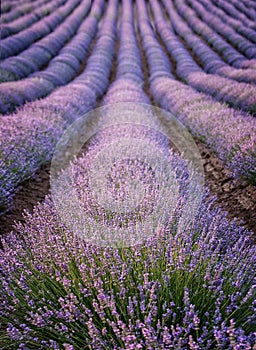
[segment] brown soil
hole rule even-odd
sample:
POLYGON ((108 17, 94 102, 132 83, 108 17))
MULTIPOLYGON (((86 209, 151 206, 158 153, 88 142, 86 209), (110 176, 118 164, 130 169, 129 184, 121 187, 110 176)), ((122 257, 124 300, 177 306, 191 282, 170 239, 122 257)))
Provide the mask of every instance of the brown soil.
POLYGON ((11 206, 10 210, 0 217, 0 234, 3 235, 11 231, 14 223, 20 221, 24 222, 22 214, 24 209, 28 210, 29 212, 33 212, 33 208, 38 202, 42 202, 50 190, 50 164, 46 164, 40 169, 28 180, 23 183, 17 190, 13 199, 12 208, 11 206))

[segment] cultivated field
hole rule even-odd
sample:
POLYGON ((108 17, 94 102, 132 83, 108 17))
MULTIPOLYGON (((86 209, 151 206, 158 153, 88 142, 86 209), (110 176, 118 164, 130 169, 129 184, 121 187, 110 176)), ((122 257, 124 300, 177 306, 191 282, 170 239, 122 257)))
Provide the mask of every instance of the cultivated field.
POLYGON ((44 0, 1 0, 0 81, 0 325, 0 349, 224 349, 256 349, 256 81, 256 2, 252 0, 44 0))

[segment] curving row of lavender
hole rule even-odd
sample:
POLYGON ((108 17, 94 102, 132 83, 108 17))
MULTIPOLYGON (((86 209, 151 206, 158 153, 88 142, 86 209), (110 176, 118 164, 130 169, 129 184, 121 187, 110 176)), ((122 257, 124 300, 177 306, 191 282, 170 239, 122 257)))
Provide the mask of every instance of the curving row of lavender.
POLYGON ((251 42, 256 43, 256 38, 255 31, 251 28, 247 26, 248 24, 248 18, 247 20, 245 24, 246 25, 241 25, 240 21, 233 17, 228 16, 225 11, 222 7, 222 1, 218 2, 218 7, 214 2, 210 1, 201 0, 200 3, 205 6, 206 9, 211 13, 217 16, 220 20, 224 21, 230 25, 236 32, 242 35, 251 41, 251 42))
MULTIPOLYGON (((50 34, 40 40, 36 41, 33 45, 29 46, 34 41, 35 39, 31 36, 26 44, 23 40, 22 42, 25 47, 30 46, 27 50, 25 50, 18 55, 14 56, 15 52, 11 53, 11 57, 0 62, 0 78, 2 82, 17 80, 23 78, 32 73, 38 70, 48 63, 58 52, 60 49, 76 31, 82 19, 88 11, 90 5, 90 1, 83 1, 81 5, 60 25, 56 29, 53 33, 49 33, 53 30, 52 25, 55 27, 60 23, 56 22, 54 23, 54 18, 56 14, 60 19, 60 14, 53 13, 54 17, 48 18, 48 27, 46 19, 43 27, 41 28, 46 30, 45 34, 50 34)), ((4 40, 12 40, 13 36, 4 40)), ((37 39, 41 39, 39 35, 37 39)), ((37 30, 35 35, 37 36, 37 30)))
MULTIPOLYGON (((246 58, 201 20, 185 1, 174 2, 162 0, 170 20, 164 16, 159 2, 151 1, 156 29, 169 53, 169 57, 165 54, 152 29, 147 23, 143 24, 142 36, 147 38, 148 44, 144 41, 144 46, 150 66, 150 77, 151 89, 155 102, 178 116, 196 137, 208 144, 233 171, 234 176, 240 176, 255 184, 255 119, 245 112, 255 113, 256 99, 255 86, 255 60, 246 58), (213 48, 195 34, 199 31, 205 39, 210 38, 213 48), (217 48, 224 51, 223 55, 218 55, 217 48), (223 102, 237 109, 228 108, 223 102), (200 95, 197 91, 205 93, 200 95)), ((112 34, 106 50, 107 54, 100 54, 101 50, 98 44, 86 63, 86 69, 81 75, 80 71, 86 60, 92 41, 98 30, 98 24, 103 8, 102 1, 95 1, 89 15, 90 1, 85 0, 80 3, 52 33, 37 41, 19 54, 8 58, 0 62, 0 74, 2 81, 26 78, 18 81, 8 81, 0 85, 0 113, 14 112, 17 107, 26 104, 23 108, 8 116, 1 116, 1 176, 5 180, 1 182, 0 201, 5 209, 7 198, 13 193, 17 185, 26 178, 44 162, 50 159, 54 145, 59 136, 50 136, 49 148, 46 144, 50 134, 61 136, 63 119, 56 116, 58 121, 55 125, 55 115, 48 121, 50 111, 54 110, 54 115, 59 113, 72 121, 71 114, 75 111, 82 113, 95 106, 96 99, 104 94, 109 84, 108 79, 113 60, 115 38, 112 34), (60 96, 65 96, 66 104, 60 107, 56 104, 62 101, 60 96), (30 105, 26 102, 37 100, 49 96, 30 105), (95 50, 98 50, 99 57, 95 62, 95 50), (45 146, 41 147, 41 141, 42 134, 45 146), (87 96, 85 101, 80 100, 81 96, 87 96), (72 95, 68 96, 68 91, 72 91, 72 95), (82 94, 83 89, 87 94, 82 94)), ((129 65, 129 74, 120 72, 112 88, 119 90, 122 83, 128 99, 133 100, 133 91, 140 91, 143 84, 143 78, 133 55, 139 50, 127 42, 127 50, 121 56, 126 56, 126 61, 121 63, 125 70, 129 65), (126 77, 125 82, 120 82, 120 76, 126 77)), ((68 2, 64 5, 68 12, 75 2, 68 2)), ((104 34, 100 27, 96 42, 101 42, 99 37, 104 34)), ((54 13, 46 17, 53 18, 52 29, 57 9, 54 13)), ((26 35, 33 26, 23 31, 20 35, 26 35)), ((245 39, 245 48, 252 37, 245 39)), ((250 45, 247 52, 254 52, 250 45)), ((241 29, 246 26, 241 22, 241 29)), ((46 19, 42 19, 35 26, 46 19)), ((16 35, 9 38, 15 39, 16 35)))
POLYGON ((227 24, 222 22, 217 16, 213 15, 208 11, 199 3, 194 3, 189 0, 185 2, 189 5, 193 8, 198 17, 199 17, 206 22, 207 20, 207 25, 213 29, 224 38, 229 42, 240 52, 248 59, 252 59, 256 57, 256 49, 252 42, 256 43, 255 42, 255 33, 251 34, 248 39, 241 35, 237 33, 227 24))
MULTIPOLYGON (((179 2, 175 2, 177 9, 182 17, 183 17, 194 32, 200 36, 206 41, 209 46, 212 46, 215 51, 230 65, 236 68, 255 68, 255 59, 250 59, 246 58, 243 54, 238 51, 220 35, 217 33, 204 22, 197 17, 195 12, 193 9, 186 5, 184 1, 179 2)), ((171 1, 164 1, 164 5, 170 6, 171 1)))
MULTIPOLYGON (((0 192, 0 202, 2 206, 2 210, 6 208, 11 195, 19 183, 23 180, 28 177, 44 163, 50 160, 58 140, 67 126, 77 118, 96 106, 96 99, 104 93, 109 83, 108 79, 112 63, 115 44, 115 37, 117 14, 116 15, 117 0, 112 0, 108 6, 102 23, 97 36, 96 42, 91 55, 87 61, 84 71, 71 82, 63 87, 57 89, 46 98, 27 104, 15 114, 1 117, 0 132, 0 147, 1 151, 0 166, 0 177, 1 181, 0 192)), ((103 6, 104 2, 101 0, 97 0, 92 9, 103 6)))
MULTIPOLYGON (((74 12, 58 29, 40 43, 41 50, 46 54, 41 56, 34 67, 29 67, 29 73, 33 72, 33 68, 38 71, 25 79, 15 82, 8 82, 0 84, 0 93, 2 100, 0 104, 0 112, 5 113, 13 111, 19 106, 47 95, 57 87, 66 84, 70 81, 78 74, 81 65, 84 61, 89 50, 92 40, 96 34, 98 21, 102 12, 102 3, 95 2, 89 15, 83 21, 83 17, 88 13, 90 2, 86 0, 74 12), (48 49, 52 47, 52 56, 57 52, 59 47, 55 45, 56 39, 61 46, 68 37, 70 40, 51 60, 48 66, 43 70, 39 70, 40 66, 44 65, 50 57, 48 49), (69 27, 72 28, 72 32, 77 34, 70 38, 70 31, 69 27)), ((17 57, 7 60, 6 64, 3 63, 2 67, 5 67, 5 72, 16 70, 15 74, 20 77, 25 72, 21 70, 17 71, 17 64, 21 58, 24 65, 24 60, 36 59, 38 55, 38 45, 36 43, 17 57)), ((28 67, 25 65, 27 69, 26 73, 28 73, 28 67)))
MULTIPOLYGON (((0 271, 2 278, 0 282, 1 321, 0 338, 5 349, 90 349, 247 349, 253 349, 256 345, 255 324, 256 320, 255 283, 256 247, 252 246, 249 233, 227 220, 222 211, 213 208, 213 202, 207 198, 207 190, 203 202, 189 230, 177 231, 177 223, 181 214, 183 198, 179 198, 176 210, 168 229, 160 232, 142 244, 129 248, 98 247, 69 232, 61 222, 51 197, 47 197, 45 203, 37 206, 32 214, 26 215, 26 224, 17 226, 18 235, 12 232, 3 242, 4 250, 0 252, 0 271)), ((144 80, 142 65, 134 24, 132 0, 123 0, 119 34, 116 80, 109 86, 103 102, 105 106, 120 102, 150 103, 142 88, 144 80)), ((140 34, 150 69, 150 81, 153 94, 158 98, 163 94, 163 100, 175 104, 167 92, 176 93, 178 108, 192 97, 212 104, 209 108, 217 108, 220 104, 199 93, 182 83, 176 81, 170 72, 170 62, 158 42, 148 19, 145 0, 137 0, 136 4, 140 34), (167 91, 156 90, 157 84, 169 82, 167 91)), ((44 100, 49 103, 51 96, 65 98, 76 88, 75 95, 89 85, 99 98, 108 87, 107 79, 111 66, 115 45, 118 1, 110 0, 108 4, 93 52, 88 60, 86 69, 73 83, 61 88, 44 100)), ((83 192, 87 188, 79 183, 84 175, 84 166, 102 143, 115 141, 117 130, 112 129, 105 139, 92 140, 89 150, 71 165, 76 172, 75 183, 83 192)), ((170 151, 168 143, 159 144, 161 151, 169 154, 170 160, 176 167, 178 180, 183 186, 182 196, 186 197, 187 180, 184 160, 170 151)), ((150 0, 152 7, 157 11, 157 0, 150 0)), ((139 136, 149 142, 147 132, 139 136)), ((137 168, 137 176, 144 175, 143 170, 137 168)), ((129 173, 129 162, 124 169, 129 173)), ((73 115, 67 115, 70 122, 73 115)), ((111 173, 119 179, 119 174, 111 173)))
POLYGON ((42 5, 50 1, 51 0, 37 0, 35 1, 31 4, 30 0, 22 1, 22 5, 19 1, 5 1, 1 3, 1 14, 2 12, 1 19, 2 23, 7 23, 12 21, 18 19, 18 17, 23 17, 23 16, 28 14, 33 11, 37 7, 42 5))
POLYGON ((23 30, 18 33, 6 38, 1 41, 1 49, 0 56, 1 60, 16 55, 27 48, 33 43, 38 40, 42 38, 53 31, 79 4, 82 0, 69 0, 69 1, 56 9, 50 15, 45 18, 43 18, 36 23, 26 29, 23 30))
MULTIPOLYGON (((199 93, 192 88, 176 80, 170 72, 170 62, 162 48, 158 42, 155 33, 150 25, 147 10, 143 6, 139 13, 139 26, 144 49, 149 62, 150 72, 151 91, 155 101, 178 117, 190 130, 197 138, 206 143, 228 164, 236 176, 242 176, 255 183, 255 139, 256 123, 255 119, 251 116, 227 107, 226 105, 216 102, 206 95, 199 93)), ((157 7, 157 2, 153 0, 149 2, 157 7)))
POLYGON ((175 15, 173 6, 169 3, 166 7, 171 19, 174 28, 180 33, 187 33, 183 37, 188 45, 193 48, 195 54, 199 53, 200 59, 201 57, 204 70, 198 65, 182 43, 178 38, 164 19, 163 14, 159 5, 155 14, 156 26, 160 35, 176 64, 176 73, 180 79, 186 82, 195 89, 206 93, 213 96, 217 100, 228 103, 230 105, 255 114, 256 108, 256 86, 248 83, 256 83, 256 71, 251 69, 245 70, 238 70, 228 66, 212 51, 206 45, 199 41, 197 36, 190 32, 185 22, 180 32, 182 21, 180 17, 175 15), (248 84, 235 82, 230 78, 246 81, 248 84), (227 78, 219 77, 219 73, 226 74, 227 78), (204 69, 207 73, 209 69, 211 74, 205 74, 204 69))
POLYGON ((22 30, 31 25, 40 19, 46 16, 52 12, 55 8, 59 6, 65 2, 65 0, 61 0, 63 1, 53 1, 48 4, 49 3, 41 5, 43 6, 38 6, 33 12, 21 17, 18 17, 14 22, 13 20, 11 24, 3 24, 1 27, 1 39, 3 39, 17 33, 22 30))

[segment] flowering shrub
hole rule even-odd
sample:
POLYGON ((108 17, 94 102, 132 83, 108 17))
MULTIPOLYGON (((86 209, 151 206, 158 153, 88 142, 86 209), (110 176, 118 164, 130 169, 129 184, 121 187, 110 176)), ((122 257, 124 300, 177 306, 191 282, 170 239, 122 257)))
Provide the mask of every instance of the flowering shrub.
MULTIPOLYGON (((198 60, 202 66, 205 72, 218 75, 216 76, 220 79, 219 75, 242 82, 251 83, 256 83, 255 69, 246 69, 232 67, 222 60, 220 56, 215 52, 197 35, 193 32, 183 18, 176 13, 174 7, 169 4, 168 9, 169 16, 173 27, 169 26, 166 20, 163 16, 161 8, 158 2, 154 1, 151 1, 151 6, 153 6, 156 25, 158 30, 168 49, 177 62, 177 72, 181 78, 186 79, 189 73, 198 72, 203 71, 190 55, 187 50, 178 38, 172 29, 173 28, 182 38, 198 60)), ((227 80, 223 80, 222 86, 232 83, 227 80)), ((236 83, 232 82, 236 88, 241 90, 241 86, 237 85, 236 83)), ((209 82, 212 80, 208 78, 209 82)))
POLYGON ((237 33, 224 22, 220 21, 219 18, 213 15, 204 9, 204 8, 200 3, 198 4, 187 1, 192 7, 210 27, 225 38, 229 42, 240 52, 246 57, 250 59, 256 58, 256 49, 254 44, 244 37, 237 33))
MULTIPOLYGON (((109 193, 120 205, 119 210, 110 212, 95 202, 87 176, 95 156, 107 145, 116 142, 113 157, 118 155, 119 138, 129 139, 133 132, 145 144, 150 140, 149 156, 156 161, 164 155, 175 172, 175 180, 180 189, 175 197, 174 187, 167 187, 164 192, 174 207, 169 209, 162 226, 153 227, 137 244, 121 246, 100 246, 98 241, 87 239, 91 233, 96 237, 96 233, 87 222, 88 236, 77 235, 63 221, 53 197, 46 197, 45 202, 36 206, 33 213, 25 213, 25 224, 16 224, 15 230, 1 240, 3 248, 0 252, 0 344, 3 349, 66 349, 236 349, 247 350, 256 348, 256 275, 255 271, 256 249, 249 232, 234 221, 230 222, 205 189, 203 199, 190 224, 181 228, 180 223, 190 192, 188 164, 178 153, 170 150, 170 141, 158 132, 134 125, 130 128, 126 124, 105 129, 90 139, 85 152, 71 161, 74 191, 81 202, 82 211, 107 226, 110 231, 116 227, 129 227, 130 221, 136 224, 147 217, 157 201, 160 186, 166 187, 164 183, 156 181, 154 169, 133 159, 126 159, 115 163, 106 172, 109 193), (122 211, 122 200, 130 191, 129 176, 143 183, 144 202, 130 212, 122 211), (157 146, 159 150, 156 158, 152 146, 157 146)), ((46 98, 26 105, 15 114, 1 117, 0 138, 0 204, 3 208, 18 184, 52 156, 56 144, 67 127, 79 117, 95 107, 97 98, 102 96, 108 87, 116 40, 118 12, 118 0, 109 0, 103 20, 100 25, 96 43, 84 71, 68 85, 57 89, 46 98)), ((175 79, 171 63, 156 39, 144 1, 137 0, 138 24, 150 70, 150 86, 155 100, 165 108, 174 112, 195 136, 207 143, 233 168, 235 175, 243 176, 255 183, 255 119, 247 114, 233 110, 175 79)), ((107 109, 118 102, 136 102, 149 104, 149 99, 143 90, 144 79, 134 24, 132 0, 123 0, 122 17, 120 23, 116 81, 112 83, 104 97, 103 103, 107 109)), ((52 66, 40 73, 46 90, 64 82, 77 70, 82 61, 101 14, 102 1, 94 1, 91 15, 79 28, 78 36, 53 60, 52 66), (79 40, 85 36, 84 47, 79 40), (68 73, 65 64, 70 66, 68 73)), ((182 63, 177 69, 183 75, 187 66, 194 69, 194 77, 204 72, 186 55, 182 55, 177 40, 171 44, 176 60, 182 63)), ((77 213, 72 208, 74 198, 69 197, 69 218, 76 219, 77 213)), ((162 13, 156 5, 155 13, 161 27, 162 13)), ((134 233, 142 237, 139 223, 134 233)), ((61 199, 65 199, 66 188, 62 186, 61 199)), ((25 86, 26 93, 33 93, 31 86, 25 86)), ((150 115, 156 124, 161 122, 154 115, 150 115)), ((24 102, 24 96, 18 94, 16 98, 24 102)), ((136 148, 137 140, 127 149, 136 148)))
MULTIPOLYGON (((0 318, 2 326, 0 333, 1 344, 7 349, 80 349, 184 349, 250 349, 256 345, 255 322, 256 309, 255 276, 256 248, 252 243, 249 232, 226 219, 225 214, 218 209, 213 209, 214 200, 208 198, 207 192, 195 218, 188 229, 178 231, 177 226, 182 210, 182 195, 186 196, 187 179, 185 165, 175 154, 171 154, 178 178, 183 186, 175 211, 169 219, 169 225, 158 231, 144 242, 130 247, 101 247, 76 235, 62 224, 51 198, 35 207, 33 214, 26 214, 26 224, 16 226, 17 233, 11 233, 2 241, 4 250, 0 254, 1 267, 0 298, 1 305, 0 318)), ((87 191, 80 181, 84 178, 83 166, 105 138, 99 137, 91 141, 88 153, 76 160, 73 167, 76 172, 74 183, 80 192, 87 191)), ((93 216, 99 214, 93 211, 89 201, 83 201, 84 209, 90 211, 93 216)), ((123 163, 124 171, 130 169, 129 163, 123 163)), ((136 166, 137 176, 144 170, 136 166)), ((118 173, 112 173, 113 180, 117 180, 118 173)), ((119 191, 116 187, 112 187, 113 195, 119 191)), ((116 136, 114 132, 109 135, 113 140, 116 136)), ((164 142, 161 147, 169 147, 164 142)), ((126 186, 124 181, 122 191, 126 186)))
POLYGON ((202 4, 213 14, 217 16, 226 23, 230 25, 236 32, 242 35, 248 39, 253 43, 256 43, 256 36, 255 31, 248 27, 248 18, 246 23, 247 25, 243 25, 241 21, 240 21, 235 18, 228 16, 222 7, 223 2, 221 1, 218 2, 218 8, 215 3, 210 1, 201 0, 201 4, 202 4))

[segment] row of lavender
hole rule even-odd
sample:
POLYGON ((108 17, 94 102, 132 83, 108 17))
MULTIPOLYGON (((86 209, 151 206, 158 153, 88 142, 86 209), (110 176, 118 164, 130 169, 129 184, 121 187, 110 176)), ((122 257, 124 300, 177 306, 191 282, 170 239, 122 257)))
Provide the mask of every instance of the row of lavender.
POLYGON ((97 20, 100 16, 102 6, 95 4, 90 16, 84 18, 88 13, 90 5, 90 1, 84 0, 81 4, 53 33, 36 43, 16 57, 3 61, 0 65, 4 71, 4 75, 8 74, 8 78, 12 79, 13 75, 17 78, 21 78, 26 75, 31 74, 25 79, 15 82, 2 83, 0 89, 2 100, 0 106, 0 111, 3 113, 14 111, 17 106, 25 104, 26 102, 38 99, 47 95, 57 87, 61 85, 65 85, 75 77, 79 71, 81 65, 84 61, 91 42, 97 31, 97 20), (38 69, 47 63, 50 61, 49 65, 43 70, 38 69), (66 40, 70 39, 66 45, 62 47, 66 40), (30 61, 30 66, 25 63, 30 61))
MULTIPOLYGON (((210 94, 222 102, 226 102, 233 106, 246 110, 253 114, 255 113, 255 87, 250 85, 236 84, 231 80, 224 79, 220 79, 218 75, 223 75, 228 78, 248 83, 255 83, 255 71, 251 69, 244 70, 232 68, 219 58, 217 54, 206 45, 190 30, 185 22, 183 23, 182 18, 175 13, 175 9, 171 2, 166 2, 166 6, 169 12, 171 22, 174 28, 198 57, 201 61, 203 67, 206 72, 217 74, 217 76, 206 76, 203 74, 189 74, 192 73, 202 73, 202 69, 194 62, 188 66, 183 74, 183 69, 184 65, 178 68, 178 72, 181 79, 187 80, 189 84, 198 90, 210 94)), ((47 39, 40 42, 39 48, 37 44, 19 57, 8 61, 2 65, 3 80, 11 80, 20 78, 32 72, 47 62, 46 56, 50 59, 48 50, 44 52, 44 58, 38 67, 38 64, 30 65, 28 63, 31 59, 35 61, 34 56, 38 54, 38 48, 41 49, 41 45, 48 48, 50 44, 54 45, 55 50, 51 50, 53 55, 57 52, 59 48, 56 44, 56 40, 59 36, 57 32, 56 35, 52 35, 52 40, 47 39), (21 68, 18 73, 15 65, 21 68)), ((14 98, 10 97, 16 93, 15 84, 10 86, 7 84, 3 89, 3 97, 4 101, 11 101, 6 107, 2 105, 2 112, 6 112, 18 105, 28 100, 19 96, 19 87, 17 87, 17 92, 14 98)), ((237 64, 243 67, 245 63, 254 66, 255 62, 246 61, 244 57, 240 54, 222 39, 217 36, 218 41, 222 49, 224 48, 230 64, 237 64)), ((191 18, 196 19, 195 13, 183 3, 178 2, 178 11, 185 14, 189 24, 191 25, 191 18)), ((255 56, 255 51, 254 45, 244 38, 237 47, 248 52, 248 55, 255 56)), ((207 25, 199 20, 192 21, 202 27, 205 34, 209 33, 212 38, 212 33, 207 25)), ((249 36, 253 43, 255 41, 255 33, 252 31, 249 36)), ((67 35, 59 35, 63 39, 60 45, 63 45, 63 41, 67 35)), ((191 62, 194 60, 187 54, 187 59, 191 62)), ((235 42, 234 32, 230 38, 235 42)), ((207 15, 202 9, 200 13, 205 16, 207 15)), ((179 48, 183 45, 179 41, 179 48)), ((228 27, 229 33, 233 31, 228 27)), ((57 31, 61 33, 61 28, 57 31)), ((185 50, 184 46, 181 50, 185 50)), ((210 15, 210 18, 214 16, 210 15)))
MULTIPOLYGON (((212 204, 206 197, 190 228, 184 231, 176 231, 181 209, 178 205, 168 231, 160 232, 142 244, 131 248, 98 247, 69 232, 61 223, 52 200, 49 196, 44 203, 36 207, 34 213, 26 216, 26 224, 17 226, 20 236, 13 233, 3 240, 4 250, 0 255, 1 266, 0 301, 3 306, 0 315, 3 326, 0 331, 0 338, 5 349, 19 348, 24 350, 29 348, 48 349, 153 349, 251 349, 256 346, 255 326, 255 249, 247 232, 226 220, 225 215, 220 211, 212 208, 212 204)), ((142 90, 143 77, 141 58, 135 33, 132 0, 123 0, 119 40, 117 79, 110 87, 103 102, 107 106, 119 102, 131 102, 148 103, 148 98, 142 90)), ((145 1, 138 0, 136 4, 140 31, 151 71, 151 81, 153 94, 157 83, 166 78, 172 84, 170 92, 177 88, 180 93, 188 93, 190 88, 174 80, 170 73, 170 63, 156 39, 149 22, 145 1)), ((103 68, 109 71, 113 56, 117 15, 117 1, 113 0, 108 3, 107 13, 101 28, 105 35, 99 36, 90 64, 94 65, 94 74, 99 71, 101 79, 103 68)), ((87 161, 104 139, 100 138, 92 143, 87 153, 72 164, 78 188, 84 175, 82 164, 87 161)), ((187 183, 185 165, 178 156, 170 153, 170 160, 176 164, 178 180, 183 184, 184 194, 187 183)), ((116 136, 115 130, 111 130, 108 141, 113 142, 116 136)), ((168 143, 162 143, 161 147, 165 153, 169 151, 168 143)), ((140 136, 149 142, 146 134, 140 136)), ((150 3, 157 8, 157 1, 150 3)), ((87 85, 93 80, 86 80, 87 85)), ((70 84, 71 88, 78 86, 70 84)))
POLYGON ((45 3, 49 2, 49 0, 37 0, 31 4, 30 0, 22 1, 22 5, 19 1, 3 1, 1 4, 1 19, 2 23, 7 23, 17 19, 19 17, 21 17, 28 14, 34 10, 38 5, 39 7, 45 3))
POLYGON ((236 1, 232 1, 228 3, 222 0, 219 1, 213 0, 215 4, 216 3, 221 7, 225 9, 230 16, 235 18, 240 19, 248 26, 255 26, 254 19, 255 21, 255 14, 256 6, 254 2, 252 1, 246 1, 243 3, 236 1))
MULTIPOLYGON (((115 46, 116 14, 117 1, 113 0, 110 4, 106 11, 105 17, 98 32, 97 39, 91 55, 88 59, 86 67, 82 73, 70 83, 56 90, 44 99, 27 104, 15 114, 1 117, 0 142, 1 146, 0 173, 1 182, 0 197, 0 201, 4 208, 15 188, 21 181, 28 177, 45 162, 50 160, 57 142, 63 131, 69 124, 77 118, 96 106, 96 99, 101 96, 105 92, 108 85, 108 78, 112 63, 115 46)), ((93 3, 90 16, 85 24, 85 32, 79 35, 86 35, 86 30, 93 29, 92 23, 97 26, 97 22, 95 15, 99 17, 104 3, 102 0, 98 0, 93 3)), ((73 51, 71 46, 70 54, 75 59, 77 50, 85 55, 80 59, 85 60, 89 44, 91 39, 87 41, 87 46, 81 39, 74 43, 73 51)))
MULTIPOLYGON (((228 64, 237 68, 255 68, 255 59, 251 58, 249 59, 243 54, 237 50, 220 35, 217 33, 197 16, 194 10, 187 5, 184 1, 179 2, 175 2, 176 7, 179 12, 184 18, 195 33, 202 36, 205 41, 216 50, 216 51, 228 64)), ((254 56, 255 54, 254 48, 252 46, 249 42, 250 47, 248 48, 254 50, 251 52, 247 52, 247 56, 254 56)), ((170 6, 170 1, 164 2, 170 6)), ((247 39, 242 37, 241 41, 242 40, 248 41, 247 39)), ((244 50, 248 49, 246 44, 244 50)), ((235 33, 231 31, 231 35, 235 33)), ((239 50, 242 48, 243 50, 243 45, 239 50)))
MULTIPOLYGON (((165 109, 169 110, 183 122, 197 138, 208 144, 233 170, 235 175, 241 175, 254 183, 255 181, 255 138, 256 124, 255 119, 249 115, 234 110, 213 100, 206 95, 198 93, 194 89, 179 82, 170 73, 169 64, 171 63, 159 43, 149 23, 148 13, 144 11, 144 17, 140 18, 139 24, 141 29, 141 35, 146 53, 149 61, 150 71, 151 90, 156 102, 160 104, 165 109), (158 62, 160 58, 165 64, 160 67, 158 62), (157 50, 157 61, 152 53, 157 50)), ((159 6, 157 2, 153 0, 150 1, 156 15, 158 14, 158 28, 163 27, 164 32, 169 36, 174 34, 166 27, 165 22, 162 18, 159 6)), ((179 51, 179 63, 186 75, 186 64, 193 69, 191 61, 187 60, 187 55, 180 57, 183 51, 179 51)), ((177 46, 177 40, 168 40, 168 46, 173 52, 177 46)), ((164 1, 168 6, 171 2, 164 1)))
MULTIPOLYGON (((228 59, 228 64, 226 63, 194 33, 190 27, 191 21, 201 27, 201 31, 207 35, 208 31, 212 41, 212 32, 208 25, 196 18, 196 14, 187 6, 185 6, 183 1, 179 1, 179 9, 186 14, 187 24, 175 11, 174 5, 169 1, 163 1, 168 12, 173 28, 182 38, 201 64, 202 68, 195 62, 193 58, 178 39, 175 46, 178 51, 179 55, 174 58, 180 63, 180 56, 183 56, 183 60, 185 64, 178 64, 177 74, 190 85, 199 91, 205 92, 221 102, 225 102, 232 106, 248 111, 252 114, 256 114, 256 92, 255 83, 256 73, 254 69, 242 69, 244 63, 253 63, 255 66, 255 60, 248 60, 230 45, 221 38, 217 38, 220 43, 218 47, 225 50, 225 54, 228 59), (210 75, 202 74, 205 72, 212 74, 210 75), (225 49, 226 44, 229 48, 225 49), (235 67, 231 67, 234 63, 235 67), (237 82, 232 80, 239 80, 237 82)), ((164 29, 165 33, 165 42, 172 56, 172 38, 176 36, 171 33, 171 29, 164 29)), ((250 43, 248 50, 255 49, 255 44, 250 43)), ((247 45, 245 37, 240 43, 247 45)), ((161 26, 164 26, 164 20, 161 20, 161 26)))
MULTIPOLYGON (((151 85, 156 101, 179 117, 195 136, 210 145, 233 170, 235 176, 241 176, 255 184, 255 120, 248 115, 236 111, 214 101, 205 95, 199 94, 194 90, 178 82, 170 72, 174 70, 169 59, 163 52, 151 29, 149 34, 154 37, 155 47, 159 45, 159 58, 151 62, 151 85)), ((251 69, 239 69, 239 72, 227 65, 207 46, 195 36, 182 19, 176 14, 171 2, 164 1, 176 33, 184 33, 179 28, 185 28, 188 35, 183 37, 195 50, 199 57, 206 60, 203 68, 215 74, 206 75, 182 45, 175 33, 168 24, 161 11, 159 4, 151 3, 154 8, 157 29, 164 41, 172 57, 177 63, 176 74, 197 90, 206 92, 221 101, 225 101, 245 110, 253 109, 255 105, 255 89, 253 85, 239 83, 218 76, 220 71, 230 77, 251 82, 255 82, 255 71, 251 69), (212 71, 210 64, 213 58, 217 68, 212 71), (225 85, 224 93, 220 92, 225 85)), ((79 71, 81 65, 86 58, 91 41, 97 30, 97 20, 101 15, 102 4, 95 3, 90 15, 80 24, 88 9, 89 1, 84 1, 55 32, 43 39, 47 48, 49 44, 57 51, 54 43, 59 42, 64 33, 68 36, 71 23, 74 33, 77 28, 77 33, 68 44, 63 47, 45 70, 36 72, 32 76, 17 82, 2 84, 0 88, 3 99, 1 106, 2 112, 9 111, 28 101, 32 101, 47 95, 60 85, 64 85, 71 81, 79 71)), ((2 181, 1 198, 1 203, 6 202, 6 197, 12 194, 17 184, 27 177, 45 161, 49 160, 52 153, 46 146, 47 138, 51 133, 60 135, 62 128, 58 129, 52 117, 51 122, 57 130, 51 130, 51 124, 44 126, 47 121, 46 105, 55 106, 56 102, 62 100, 55 98, 69 89, 70 84, 58 90, 42 101, 27 105, 16 114, 6 117, 2 117, 1 135, 5 135, 1 141, 1 177, 6 179, 2 181), (40 117, 35 123, 35 114, 41 115, 43 109, 43 123, 40 117), (12 122, 12 132, 5 132, 12 122), (45 148, 41 148, 42 136, 45 148), (32 144, 27 147, 29 137, 32 144), (22 156, 17 162, 19 151, 22 156)), ((86 75, 82 74, 71 83, 83 82, 85 90, 91 89, 89 96, 95 92, 97 96, 102 96, 108 85, 108 73, 112 63, 110 59, 113 55, 113 45, 109 55, 92 66, 94 59, 93 54, 89 59, 86 69, 86 75)), ((17 65, 19 58, 28 60, 32 57, 36 60, 40 46, 36 43, 15 58, 3 61, 3 64, 17 70, 17 65)), ((127 55, 128 62, 123 65, 130 65, 130 74, 136 82, 140 75, 132 58, 127 55)), ((50 107, 56 112, 64 115, 71 114, 74 102, 69 112, 68 102, 66 107, 50 107)), ((95 106, 94 97, 84 101, 82 105, 95 106)), ((49 147, 52 151, 56 137, 50 137, 49 147)), ((41 55, 41 65, 48 61, 41 55)), ((126 83, 127 87, 135 84, 130 81, 126 83)), ((154 50, 147 55, 155 55, 154 50)), ((39 64, 34 70, 38 70, 40 66, 40 59, 39 64)), ((132 55, 135 49, 131 47, 132 55)), ((87 108, 79 110, 86 112, 87 108)))
POLYGON ((56 8, 65 2, 64 0, 60 2, 56 1, 45 4, 43 3, 40 7, 40 2, 33 12, 18 18, 14 21, 13 21, 9 24, 2 24, 1 29, 1 38, 3 39, 9 36, 17 33, 36 22, 42 18, 49 14, 56 8))
POLYGON ((81 0, 75 0, 73 1, 67 1, 66 3, 59 7, 48 16, 42 19, 25 29, 16 34, 1 40, 1 59, 3 59, 16 55, 27 48, 36 41, 42 38, 56 29, 59 24, 77 7, 81 0))

